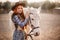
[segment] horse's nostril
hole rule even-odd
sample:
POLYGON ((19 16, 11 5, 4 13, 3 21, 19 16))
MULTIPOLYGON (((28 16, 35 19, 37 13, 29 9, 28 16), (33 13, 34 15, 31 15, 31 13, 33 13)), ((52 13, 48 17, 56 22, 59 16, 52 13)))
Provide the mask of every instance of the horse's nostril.
POLYGON ((34 20, 33 17, 32 20, 34 20))
POLYGON ((34 24, 30 25, 33 26, 33 25, 34 24))

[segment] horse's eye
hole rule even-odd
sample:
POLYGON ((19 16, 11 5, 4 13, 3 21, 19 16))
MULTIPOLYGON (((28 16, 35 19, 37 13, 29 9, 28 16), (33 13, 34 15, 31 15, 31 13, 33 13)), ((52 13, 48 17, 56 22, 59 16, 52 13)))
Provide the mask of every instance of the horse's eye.
POLYGON ((32 14, 31 12, 30 14, 32 14))

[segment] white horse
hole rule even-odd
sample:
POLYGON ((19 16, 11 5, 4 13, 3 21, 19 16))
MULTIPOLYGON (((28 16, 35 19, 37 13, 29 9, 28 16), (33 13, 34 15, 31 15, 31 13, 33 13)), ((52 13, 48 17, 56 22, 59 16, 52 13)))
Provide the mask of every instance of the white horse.
MULTIPOLYGON (((40 22, 39 11, 38 9, 32 7, 30 8, 24 8, 24 12, 26 16, 28 14, 26 14, 28 10, 30 13, 30 26, 33 28, 35 28, 31 34, 35 34, 34 35, 37 33, 40 34, 40 27, 39 29, 40 25, 40 22)), ((30 32, 32 30, 30 27, 30 32)))

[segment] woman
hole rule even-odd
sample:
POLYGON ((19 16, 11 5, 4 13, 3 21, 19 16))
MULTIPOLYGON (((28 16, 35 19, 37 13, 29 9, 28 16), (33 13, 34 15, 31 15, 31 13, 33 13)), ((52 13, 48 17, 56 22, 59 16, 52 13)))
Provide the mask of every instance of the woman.
POLYGON ((24 38, 25 34, 24 29, 26 25, 27 27, 28 20, 29 22, 29 14, 28 12, 26 16, 24 16, 23 10, 24 4, 22 3, 18 3, 16 4, 15 5, 12 9, 14 12, 12 15, 12 20, 14 24, 16 29, 15 30, 13 36, 13 40, 25 40, 25 36, 24 38))

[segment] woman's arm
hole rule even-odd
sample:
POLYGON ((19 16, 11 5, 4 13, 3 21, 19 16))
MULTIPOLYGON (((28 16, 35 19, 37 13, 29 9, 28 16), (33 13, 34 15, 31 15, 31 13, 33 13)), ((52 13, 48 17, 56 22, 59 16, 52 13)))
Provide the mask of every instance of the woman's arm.
POLYGON ((13 19, 13 21, 21 27, 24 27, 28 21, 29 19, 30 18, 26 18, 23 22, 19 19, 17 15, 15 15, 13 19))

